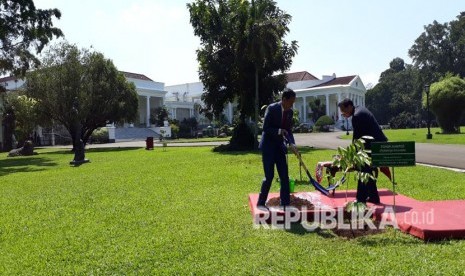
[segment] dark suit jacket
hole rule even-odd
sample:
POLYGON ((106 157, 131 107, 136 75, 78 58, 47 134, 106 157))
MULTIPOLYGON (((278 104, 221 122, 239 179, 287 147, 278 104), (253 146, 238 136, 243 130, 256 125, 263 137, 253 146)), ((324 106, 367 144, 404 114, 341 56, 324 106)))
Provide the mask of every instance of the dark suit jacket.
POLYGON ((377 121, 371 112, 367 108, 360 106, 356 106, 354 112, 352 119, 353 133, 353 140, 357 140, 363 136, 372 136, 376 142, 384 142, 388 140, 382 131, 377 121))
MULTIPOLYGON (((277 148, 283 148, 285 149, 282 135, 278 135, 278 132, 281 127, 282 121, 282 110, 281 101, 272 104, 268 106, 265 116, 264 120, 262 136, 260 141, 259 148, 263 150, 274 150, 277 148)), ((287 117, 285 118, 287 121, 286 125, 290 127, 286 130, 289 134, 289 139, 291 143, 296 144, 292 132, 292 123, 293 113, 292 109, 287 113, 287 117)))

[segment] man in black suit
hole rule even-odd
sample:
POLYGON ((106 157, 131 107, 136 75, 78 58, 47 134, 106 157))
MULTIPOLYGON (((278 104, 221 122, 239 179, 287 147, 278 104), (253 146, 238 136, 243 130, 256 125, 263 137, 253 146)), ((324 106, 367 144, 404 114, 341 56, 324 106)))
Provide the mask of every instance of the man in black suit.
MULTIPOLYGON (((353 137, 353 141, 357 140, 365 136, 369 136, 373 137, 372 142, 383 142, 387 141, 387 138, 382 131, 377 121, 371 112, 366 108, 362 106, 354 106, 353 101, 347 98, 337 104, 343 117, 348 118, 352 116, 353 137)), ((368 201, 379 205, 380 201, 376 184, 376 180, 371 179, 365 184, 359 180, 358 184, 356 200, 365 203, 368 201)), ((369 166, 365 166, 361 172, 372 173, 373 169, 369 166)), ((366 149, 370 149, 370 145, 366 143, 366 149)))
POLYGON ((281 206, 287 206, 290 202, 290 194, 288 168, 286 161, 286 156, 287 150, 284 137, 293 145, 295 144, 294 138, 291 131, 292 127, 293 112, 292 107, 295 101, 296 95, 294 91, 290 89, 286 89, 282 94, 282 100, 278 102, 269 105, 266 111, 264 120, 263 131, 259 147, 262 152, 262 160, 265 177, 262 182, 261 190, 257 204, 257 206, 265 206, 268 195, 274 176, 274 166, 276 166, 281 184, 280 192, 281 206))

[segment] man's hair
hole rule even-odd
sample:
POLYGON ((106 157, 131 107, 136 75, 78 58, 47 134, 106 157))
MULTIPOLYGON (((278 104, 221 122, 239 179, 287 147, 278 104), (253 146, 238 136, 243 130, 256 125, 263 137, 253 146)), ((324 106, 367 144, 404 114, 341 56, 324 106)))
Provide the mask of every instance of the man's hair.
POLYGON ((338 103, 338 107, 343 107, 345 108, 349 106, 354 106, 353 101, 351 99, 347 98, 345 98, 345 99, 338 103))
POLYGON ((288 100, 288 99, 296 97, 296 93, 291 89, 287 88, 285 88, 282 94, 282 99, 284 99, 284 98, 288 100))

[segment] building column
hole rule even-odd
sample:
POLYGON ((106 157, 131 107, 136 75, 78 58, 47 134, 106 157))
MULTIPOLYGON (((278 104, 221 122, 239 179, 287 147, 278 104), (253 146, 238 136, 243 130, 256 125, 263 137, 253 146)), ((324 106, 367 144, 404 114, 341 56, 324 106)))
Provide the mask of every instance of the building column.
POLYGON ((150 127, 150 120, 149 122, 150 116, 150 96, 146 96, 146 110, 147 108, 146 113, 146 127, 150 127))
MULTIPOLYGON (((338 105, 341 101, 341 94, 339 91, 337 94, 337 99, 338 105)), ((341 108, 337 107, 338 120, 342 119, 341 118, 341 114, 340 109, 341 108)))
POLYGON ((228 104, 228 109, 229 123, 232 124, 233 120, 233 109, 232 104, 230 101, 228 104))
POLYGON ((52 125, 51 134, 51 145, 54 146, 55 146, 55 135, 53 126, 52 125))
POLYGON ((326 115, 331 117, 329 110, 329 95, 327 94, 325 95, 326 103, 326 115))
POLYGON ((303 100, 303 114, 302 119, 303 117, 303 123, 306 123, 307 121, 307 105, 306 98, 304 95, 303 100))

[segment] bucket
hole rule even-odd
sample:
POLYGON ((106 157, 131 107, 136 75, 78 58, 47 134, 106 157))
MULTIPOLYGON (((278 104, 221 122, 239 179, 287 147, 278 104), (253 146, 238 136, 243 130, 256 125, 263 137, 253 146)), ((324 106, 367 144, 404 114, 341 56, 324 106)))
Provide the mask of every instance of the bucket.
POLYGON ((295 180, 293 178, 289 178, 289 183, 290 193, 294 193, 295 184, 295 180))

